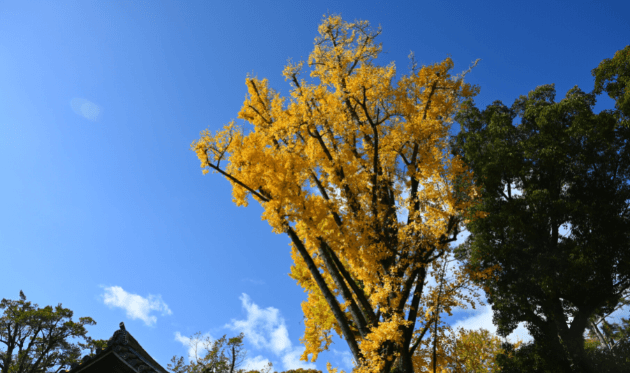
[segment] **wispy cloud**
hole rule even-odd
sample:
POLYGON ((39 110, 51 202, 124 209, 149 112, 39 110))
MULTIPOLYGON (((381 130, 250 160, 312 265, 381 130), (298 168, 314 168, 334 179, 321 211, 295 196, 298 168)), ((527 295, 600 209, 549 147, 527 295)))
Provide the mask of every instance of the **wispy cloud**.
POLYGON ((70 103, 71 107, 76 114, 81 116, 91 121, 97 121, 101 116, 103 111, 102 107, 86 99, 82 98, 73 98, 70 103))
POLYGON ((261 285, 265 284, 265 282, 261 280, 259 280, 248 278, 244 278, 240 281, 249 282, 257 285, 261 285))
MULTIPOLYGON (((490 305, 487 305, 484 299, 485 306, 477 306, 477 310, 471 311, 472 316, 458 321, 453 324, 449 325, 452 329, 454 333, 457 333, 460 327, 467 330, 479 331, 479 329, 485 329, 493 335, 498 337, 497 332, 497 328, 492 321, 493 312, 490 305)), ((532 341, 533 339, 529 332, 525 326, 525 323, 521 322, 515 330, 509 335, 505 339, 509 342, 514 344, 519 340, 525 343, 532 341)))
POLYGON ((315 364, 305 362, 300 360, 300 356, 304 353, 305 347, 301 346, 290 350, 292 351, 285 354, 282 358, 283 365, 286 370, 293 369, 303 368, 304 369, 316 369, 315 364))
POLYGON ((353 358, 352 354, 348 351, 342 351, 344 352, 335 349, 331 349, 334 354, 334 355, 340 358, 342 363, 344 364, 347 369, 346 371, 351 371, 354 367, 353 358))
POLYGON ((250 298, 247 294, 242 294, 240 298, 243 307, 247 313, 247 320, 236 320, 232 319, 232 323, 224 325, 230 329, 245 333, 246 338, 253 343, 256 348, 265 348, 270 350, 277 354, 290 347, 291 345, 283 318, 279 314, 279 310, 270 306, 266 309, 262 309, 252 302, 250 298))
POLYGON ((244 361, 243 365, 243 369, 247 371, 252 370, 262 371, 266 370, 267 367, 270 362, 270 360, 265 358, 260 355, 257 356, 253 358, 248 358, 244 361))
POLYGON ((244 333, 246 339, 250 342, 257 348, 269 350, 281 358, 283 364, 285 369, 294 369, 299 368, 312 369, 316 368, 315 364, 304 362, 299 360, 300 355, 303 353, 304 347, 293 348, 284 319, 282 318, 278 309, 271 307, 263 309, 251 301, 250 297, 246 294, 242 294, 240 299, 247 315, 245 320, 238 320, 232 319, 230 323, 224 326, 236 331, 244 333))
POLYGON ((133 320, 140 319, 148 326, 153 326, 157 321, 157 316, 150 315, 151 311, 161 311, 163 315, 169 315, 173 313, 162 299, 160 295, 150 295, 146 298, 136 294, 132 294, 127 292, 119 286, 113 286, 107 287, 101 286, 105 289, 105 293, 101 295, 105 305, 111 308, 115 307, 125 309, 127 317, 133 320))

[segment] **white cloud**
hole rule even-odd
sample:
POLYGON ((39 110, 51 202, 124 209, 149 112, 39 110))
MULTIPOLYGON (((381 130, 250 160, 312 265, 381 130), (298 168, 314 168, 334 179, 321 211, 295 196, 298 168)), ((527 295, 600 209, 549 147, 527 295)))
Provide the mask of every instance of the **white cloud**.
POLYGON ((104 287, 105 292, 102 296, 105 304, 111 308, 114 307, 123 308, 126 312, 126 316, 133 320, 140 319, 148 326, 153 326, 157 321, 157 317, 149 314, 152 311, 162 311, 162 315, 170 315, 172 313, 167 304, 163 302, 160 295, 155 296, 151 295, 145 298, 139 295, 129 293, 118 286, 111 286, 109 287, 104 287))
POLYGON ((70 103, 71 107, 76 114, 81 116, 91 121, 95 121, 99 119, 102 114, 103 110, 100 106, 86 99, 82 98, 73 98, 70 103))
POLYGON ((231 324, 224 325, 230 329, 245 333, 246 338, 252 342, 256 348, 266 348, 271 350, 277 355, 291 346, 284 320, 279 314, 279 310, 272 307, 265 309, 261 309, 251 301, 250 297, 246 294, 242 294, 240 298, 243 306, 247 313, 247 320, 232 320, 231 324))
POLYGON ((258 285, 264 285, 265 283, 264 281, 255 279, 248 278, 244 278, 240 280, 242 281, 249 282, 258 285))
POLYGON ((334 349, 332 349, 333 354, 340 357, 342 362, 345 365, 346 369, 347 367, 346 372, 351 371, 354 367, 353 358, 352 354, 348 351, 344 351, 342 352, 338 350, 334 349))
POLYGON ((315 364, 303 361, 300 360, 300 357, 303 353, 306 347, 302 346, 303 347, 296 348, 291 351, 287 353, 282 357, 283 365, 286 370, 293 369, 303 368, 304 369, 317 369, 315 364))
MULTIPOLYGON (((497 328, 492 321, 493 312, 490 305, 483 306, 478 306, 477 309, 472 311, 473 316, 460 320, 453 324, 449 325, 456 334, 460 327, 467 330, 479 331, 479 329, 485 329, 493 335, 498 337, 497 332, 497 328)), ((521 322, 513 332, 505 338, 509 342, 513 344, 519 340, 525 343, 532 341, 533 339, 526 328, 524 322, 521 322)), ((499 337, 502 341, 504 338, 499 337)))
POLYGON ((175 340, 179 342, 183 345, 188 348, 188 355, 189 363, 198 359, 203 358, 207 353, 207 349, 211 348, 211 344, 215 339, 208 333, 201 335, 197 335, 192 338, 184 336, 179 332, 175 332, 175 340))
POLYGON ((243 365, 243 369, 247 371, 252 370, 265 371, 265 370, 270 362, 268 359, 264 358, 260 355, 259 355, 251 359, 249 358, 248 358, 244 361, 243 365))
MULTIPOLYGON (((226 324, 225 327, 244 333, 246 339, 253 344, 256 348, 269 350, 278 356, 281 356, 285 370, 299 368, 297 367, 315 369, 315 364, 299 361, 299 358, 303 351, 304 347, 293 348, 284 319, 281 317, 278 309, 271 307, 264 309, 253 303, 248 295, 243 293, 240 298, 247 315, 245 320, 238 320, 232 319, 230 324, 226 324)), ((253 364, 261 363, 264 366, 262 357, 258 357, 248 361, 253 364)))
POLYGON ((275 352, 273 353, 279 354, 283 351, 291 347, 291 342, 289 339, 288 332, 285 325, 283 325, 272 331, 271 336, 271 349, 275 352))

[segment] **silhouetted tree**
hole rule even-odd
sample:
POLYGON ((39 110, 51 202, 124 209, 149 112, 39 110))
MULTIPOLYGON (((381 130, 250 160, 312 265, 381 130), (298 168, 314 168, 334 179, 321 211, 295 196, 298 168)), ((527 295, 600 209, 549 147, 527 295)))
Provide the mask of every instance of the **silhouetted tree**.
POLYGON ((72 321, 73 312, 59 304, 55 308, 48 306, 41 308, 36 304, 26 301, 26 296, 20 290, 20 301, 4 299, 0 302, 0 309, 4 310, 0 322, 0 342, 5 346, 0 346, 0 373, 11 373, 60 372, 79 360, 82 350, 87 349, 93 354, 97 348, 106 347, 107 340, 94 340, 86 335, 85 325, 96 325, 95 321, 89 317, 80 317, 78 324, 72 321), (68 341, 69 338, 80 338, 86 342, 73 344, 68 341))
MULTIPOLYGON (((461 156, 474 173, 474 183, 482 189, 482 201, 470 209, 469 213, 487 214, 472 220, 466 227, 472 233, 458 251, 472 273, 498 264, 502 269, 496 275, 479 282, 485 289, 493 309, 498 334, 504 337, 511 333, 523 321, 536 341, 526 354, 534 360, 545 359, 545 368, 555 372, 594 372, 593 363, 586 357, 583 335, 593 316, 609 312, 622 301, 624 291, 630 288, 630 149, 630 126, 623 125, 624 112, 607 110, 594 115, 595 93, 587 94, 574 86, 559 103, 554 102, 555 90, 554 85, 543 85, 529 93, 528 97, 520 96, 509 109, 498 100, 480 112, 469 99, 456 118, 463 130, 452 141, 454 154, 461 156), (565 237, 559 229, 571 224, 571 230, 565 237), (516 116, 522 117, 521 123, 516 126, 512 122, 516 116), (514 186, 522 190, 522 195, 514 195, 514 186), (574 318, 568 326, 568 316, 574 318)), ((617 86, 615 97, 624 99, 626 86, 617 86)), ((626 103, 618 101, 620 109, 626 103)))

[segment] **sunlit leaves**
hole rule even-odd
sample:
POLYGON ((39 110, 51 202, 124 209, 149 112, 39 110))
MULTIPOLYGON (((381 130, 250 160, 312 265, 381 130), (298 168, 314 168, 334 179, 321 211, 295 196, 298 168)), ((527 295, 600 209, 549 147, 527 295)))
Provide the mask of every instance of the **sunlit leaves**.
POLYGON ((449 125, 462 100, 478 94, 478 88, 464 83, 462 77, 452 77, 448 72, 454 67, 451 59, 418 69, 414 67, 409 75, 398 77, 394 63, 383 66, 374 63, 383 47, 375 42, 381 30, 373 30, 366 21, 345 22, 338 15, 324 18, 307 64, 311 81, 302 78, 305 62, 288 63, 282 74, 292 87, 289 97, 282 97, 270 87, 268 80, 247 76, 247 96, 237 117, 248 124, 242 129, 231 123, 213 135, 207 130, 192 145, 204 169, 219 172, 231 182, 236 205, 246 206, 250 194, 264 209, 262 216, 276 233, 286 233, 290 236, 294 263, 290 274, 309 295, 302 307, 305 315, 304 360, 328 348, 333 330, 348 343, 360 370, 366 372, 390 369, 396 356, 402 356, 411 364, 410 350, 418 305, 427 269, 438 253, 448 249, 465 218, 459 215, 471 205, 479 193, 469 181, 471 175, 459 158, 448 156, 449 125), (408 216, 405 222, 397 217, 408 216))
POLYGON ((605 91, 614 100, 617 111, 625 116, 625 125, 630 127, 630 90, 628 86, 630 85, 630 44, 623 49, 616 52, 612 59, 605 59, 591 72, 595 79, 594 93, 599 94, 605 91))

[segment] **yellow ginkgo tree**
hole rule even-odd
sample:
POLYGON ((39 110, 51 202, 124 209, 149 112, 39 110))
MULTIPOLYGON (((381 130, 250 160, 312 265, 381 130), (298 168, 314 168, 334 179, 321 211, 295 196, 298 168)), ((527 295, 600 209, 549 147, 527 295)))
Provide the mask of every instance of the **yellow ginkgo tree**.
MULTIPOLYGON (((463 82, 464 75, 453 78, 448 72, 454 67, 451 59, 420 68, 413 62, 410 73, 397 79, 395 65, 380 66, 374 62, 383 47, 374 41, 381 31, 372 29, 367 21, 345 22, 338 16, 326 16, 320 26, 314 49, 308 60, 312 82, 299 78, 305 62, 289 63, 284 70, 284 77, 292 84, 291 97, 285 98, 269 87, 268 81, 247 77, 248 94, 238 117, 249 124, 244 127, 232 122, 214 134, 207 130, 192 145, 204 170, 220 173, 231 183, 234 203, 246 207, 250 196, 264 207, 262 218, 270 224, 274 232, 289 235, 294 263, 290 274, 309 295, 302 306, 306 318, 303 342, 306 349, 301 359, 314 361, 320 352, 328 348, 333 330, 347 342, 359 372, 390 372, 396 360, 396 371, 414 372, 412 357, 421 342, 415 332, 428 265, 447 253, 465 221, 463 214, 479 195, 471 181, 472 175, 458 157, 449 157, 448 140, 450 124, 462 101, 477 94, 479 88, 463 82)), ((476 276, 489 276, 488 271, 476 276)))

